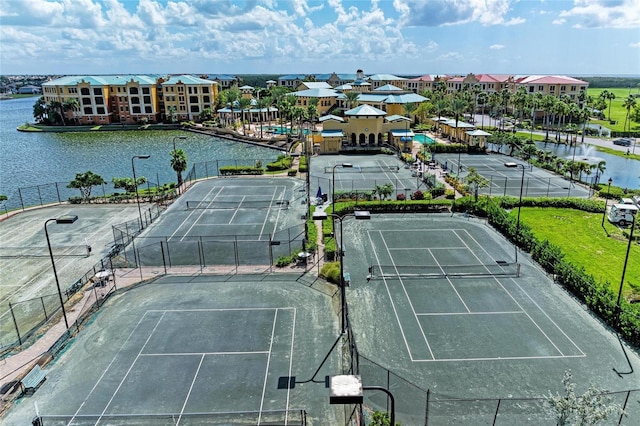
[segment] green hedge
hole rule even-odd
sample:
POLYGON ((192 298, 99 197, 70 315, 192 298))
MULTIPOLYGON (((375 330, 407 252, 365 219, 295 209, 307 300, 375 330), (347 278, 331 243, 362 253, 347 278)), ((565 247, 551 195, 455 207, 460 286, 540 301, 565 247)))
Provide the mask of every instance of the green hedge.
POLYGON ((258 167, 250 166, 224 166, 219 168, 221 176, 238 175, 260 175, 264 174, 264 169, 258 167))
MULTIPOLYGON (((517 234, 517 219, 507 213, 505 209, 517 206, 517 201, 510 197, 500 199, 496 198, 481 197, 478 202, 473 202, 471 197, 456 200, 453 206, 454 211, 466 211, 488 218, 490 224, 524 251, 531 253, 532 258, 544 268, 546 272, 555 276, 555 280, 573 294, 610 326, 618 331, 632 345, 640 348, 640 305, 627 302, 623 297, 621 301, 620 319, 618 322, 617 307, 617 295, 611 290, 608 282, 598 283, 592 275, 586 273, 583 268, 574 265, 566 261, 560 248, 547 241, 539 241, 526 224, 520 223, 520 235, 517 234)), ((582 210, 591 211, 599 203, 576 199, 561 199, 552 201, 547 199, 523 199, 523 205, 539 206, 550 205, 561 207, 571 207, 582 210)), ((600 212, 604 206, 600 201, 600 212)))
POLYGON ((438 153, 448 153, 467 152, 469 147, 465 144, 447 144, 437 143, 430 146, 431 152, 438 153))
POLYGON ((291 166, 293 161, 292 157, 286 156, 281 156, 283 155, 279 156, 277 160, 271 163, 267 164, 266 169, 267 167, 267 171, 280 171, 289 169, 291 166))
POLYGON ((308 168, 308 165, 307 156, 302 155, 304 156, 300 156, 299 161, 298 171, 302 173, 307 172, 308 168))

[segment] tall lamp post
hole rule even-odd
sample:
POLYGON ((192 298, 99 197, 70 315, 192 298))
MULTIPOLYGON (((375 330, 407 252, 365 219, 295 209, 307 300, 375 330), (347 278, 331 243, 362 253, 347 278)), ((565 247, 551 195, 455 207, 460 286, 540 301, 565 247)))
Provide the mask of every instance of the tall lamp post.
POLYGON ((605 217, 606 217, 607 209, 608 199, 610 195, 610 188, 613 181, 611 177, 608 180, 608 185, 607 198, 605 199, 605 203, 603 215, 602 220, 602 227, 604 227, 605 217))
POLYGON ((140 230, 144 229, 144 225, 142 217, 140 204, 139 197, 137 180, 135 171, 135 167, 134 160, 137 159, 146 159, 150 158, 150 155, 136 155, 134 156, 133 156, 131 161, 132 167, 133 177, 135 189, 137 206, 138 207, 140 223, 140 230))
POLYGON ((335 209, 335 202, 336 204, 335 195, 335 172, 336 168, 340 167, 343 168, 353 168, 353 164, 349 163, 344 163, 340 164, 337 164, 333 166, 332 171, 332 202, 335 209))
POLYGON ((520 167, 522 170, 520 190, 517 218, 516 229, 516 233, 515 256, 515 261, 517 264, 518 258, 518 248, 517 244, 519 240, 520 232, 520 218, 522 199, 524 182, 525 166, 522 164, 513 162, 509 162, 504 164, 507 168, 515 168, 520 167))
POLYGON ((181 140, 185 140, 188 138, 185 136, 177 136, 172 139, 173 144, 173 150, 175 153, 176 149, 176 139, 181 140))
POLYGON ((371 216, 369 211, 355 211, 352 213, 342 215, 332 214, 328 214, 323 211, 318 211, 313 214, 313 220, 324 220, 331 216, 334 220, 337 219, 340 223, 340 235, 339 260, 340 272, 339 285, 341 296, 341 333, 344 333, 346 329, 346 296, 344 274, 344 257, 343 234, 343 220, 347 217, 353 216, 357 220, 369 220, 371 216))
POLYGON ((54 221, 58 224, 72 224, 78 219, 78 215, 66 215, 58 218, 54 218, 46 220, 44 224, 45 235, 52 264, 53 271, 56 285, 58 293, 63 316, 65 323, 66 329, 69 329, 69 326, 63 299, 56 268, 52 250, 49 236, 47 226, 47 224, 54 221))
POLYGON ((635 225, 636 220, 637 212, 633 214, 633 219, 631 224, 631 228, 626 253, 622 274, 616 305, 617 311, 617 322, 619 326, 621 310, 620 304, 625 275, 629 256, 631 245, 633 240, 633 236, 635 225))

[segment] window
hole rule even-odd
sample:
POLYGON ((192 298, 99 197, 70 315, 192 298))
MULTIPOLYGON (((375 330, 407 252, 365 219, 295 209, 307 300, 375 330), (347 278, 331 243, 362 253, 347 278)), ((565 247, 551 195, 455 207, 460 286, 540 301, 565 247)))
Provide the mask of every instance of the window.
POLYGON ((199 108, 198 105, 192 105, 190 109, 191 112, 193 113, 197 113, 199 112, 199 108))
POLYGON ((577 90, 577 86, 571 86, 571 91, 574 92, 577 90))
POLYGON ((102 89, 100 88, 94 88, 93 90, 93 94, 99 96, 103 95, 102 94, 102 89))
POLYGON ((85 107, 83 110, 83 111, 85 115, 89 115, 93 113, 93 111, 91 107, 85 107))
POLYGON ((90 90, 87 88, 81 88, 81 93, 82 95, 86 95, 86 96, 90 95, 90 90))
POLYGON ((197 104, 198 102, 198 97, 196 96, 190 96, 189 98, 189 102, 193 104, 197 104))
POLYGON ((208 103, 210 102, 210 97, 208 96, 203 96, 203 102, 208 103))
POLYGON ((179 96, 178 99, 180 103, 184 103, 185 101, 185 97, 183 96, 179 96))
POLYGON ((68 88, 68 92, 71 94, 77 94, 77 88, 73 87, 69 87, 71 88, 68 88))
POLYGON ((150 89, 148 87, 144 87, 143 89, 142 87, 142 93, 146 95, 150 94, 150 89))
POLYGON ((104 104, 104 100, 103 97, 100 96, 95 98, 95 103, 98 104, 102 105, 104 104))
POLYGON ((82 98, 82 105, 91 105, 91 99, 89 98, 82 98))
POLYGON ((538 85, 538 91, 543 92, 544 90, 544 86, 540 85, 539 87, 538 85))
POLYGON ((134 106, 132 109, 132 113, 136 114, 140 114, 141 113, 141 109, 140 106, 134 106))
POLYGON ((135 95, 133 94, 138 94, 139 92, 137 87, 130 87, 129 92, 130 94, 135 95))
POLYGON ((145 113, 153 113, 152 107, 150 106, 145 106, 145 113))
POLYGON ((140 104, 140 98, 136 96, 130 98, 130 103, 133 104, 140 104))
POLYGON ((143 101, 146 104, 150 104, 151 102, 151 97, 149 96, 144 96, 143 101))
POLYGON ((555 86, 550 86, 549 89, 550 92, 555 92, 555 86))
POLYGON ((104 115, 105 113, 105 108, 103 107, 97 107, 97 114, 104 115))
POLYGON ((534 91, 535 87, 533 86, 529 86, 529 93, 534 93, 534 91))
POLYGON ((561 87, 560 85, 560 91, 564 91, 562 92, 566 91, 566 86, 562 85, 561 87))
POLYGON ((208 94, 209 92, 209 88, 207 87, 202 87, 202 93, 208 94))

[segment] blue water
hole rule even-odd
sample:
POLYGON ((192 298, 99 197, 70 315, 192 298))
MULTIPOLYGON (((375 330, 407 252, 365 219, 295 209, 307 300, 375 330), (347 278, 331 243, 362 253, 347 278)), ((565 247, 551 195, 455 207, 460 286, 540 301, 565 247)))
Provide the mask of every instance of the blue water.
POLYGON ((415 134, 413 138, 413 140, 417 141, 424 144, 424 143, 429 144, 434 144, 435 142, 433 139, 426 135, 422 134, 415 134))
POLYGON ((275 160, 279 151, 183 131, 134 131, 54 133, 31 133, 19 132, 15 129, 26 122, 33 122, 32 111, 37 97, 26 98, 0 101, 0 194, 8 195, 11 206, 18 196, 17 189, 52 182, 67 182, 74 179, 76 173, 91 171, 100 175, 109 183, 113 177, 128 177, 132 175, 131 158, 136 155, 151 155, 148 160, 135 160, 136 175, 145 177, 152 182, 167 183, 176 181, 176 174, 170 166, 170 152, 173 147, 173 137, 186 136, 187 140, 176 140, 177 146, 186 152, 188 160, 187 172, 195 162, 220 160, 260 160, 263 164, 275 160))

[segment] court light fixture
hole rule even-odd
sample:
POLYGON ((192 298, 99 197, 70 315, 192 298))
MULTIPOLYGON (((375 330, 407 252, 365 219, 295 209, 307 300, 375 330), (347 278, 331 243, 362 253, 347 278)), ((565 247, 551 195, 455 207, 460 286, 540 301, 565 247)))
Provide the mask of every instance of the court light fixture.
POLYGON ((175 153, 176 149, 176 139, 181 140, 185 140, 188 138, 185 136, 178 136, 174 137, 172 141, 173 141, 173 150, 175 153))
POLYGON ((355 217, 356 220, 369 220, 372 214, 368 211, 359 210, 361 211, 356 211, 342 215, 333 214, 329 214, 324 211, 315 211, 313 214, 313 220, 324 220, 330 217, 339 221, 340 225, 340 245, 338 249, 340 272, 339 285, 341 296, 341 333, 345 333, 346 329, 346 292, 345 288, 346 286, 344 268, 344 257, 343 234, 343 220, 348 217, 355 217))
POLYGON ((519 199, 516 229, 515 258, 515 263, 519 262, 518 261, 518 244, 520 233, 520 217, 522 200, 524 181, 524 177, 525 167, 523 164, 514 162, 508 162, 503 165, 508 168, 515 168, 520 167, 522 170, 519 199))
POLYGON ((614 180, 610 177, 608 180, 608 187, 607 194, 607 198, 605 198, 605 203, 602 220, 602 227, 604 227, 604 224, 607 211, 608 203, 608 199, 610 195, 610 188, 613 181, 614 180))
POLYGON ((364 400, 363 390, 377 390, 385 392, 389 398, 390 402, 390 425, 395 425, 395 400, 393 394, 386 388, 378 386, 363 386, 361 375, 334 375, 329 378, 329 386, 330 392, 329 403, 332 405, 341 405, 362 404, 364 400))
POLYGON ((47 224, 54 221, 58 224, 72 224, 78 219, 78 215, 65 215, 59 217, 46 220, 44 224, 45 235, 49 252, 56 285, 59 297, 62 312, 65 323, 66 328, 68 331, 69 326, 63 299, 56 268, 48 232, 47 224))

